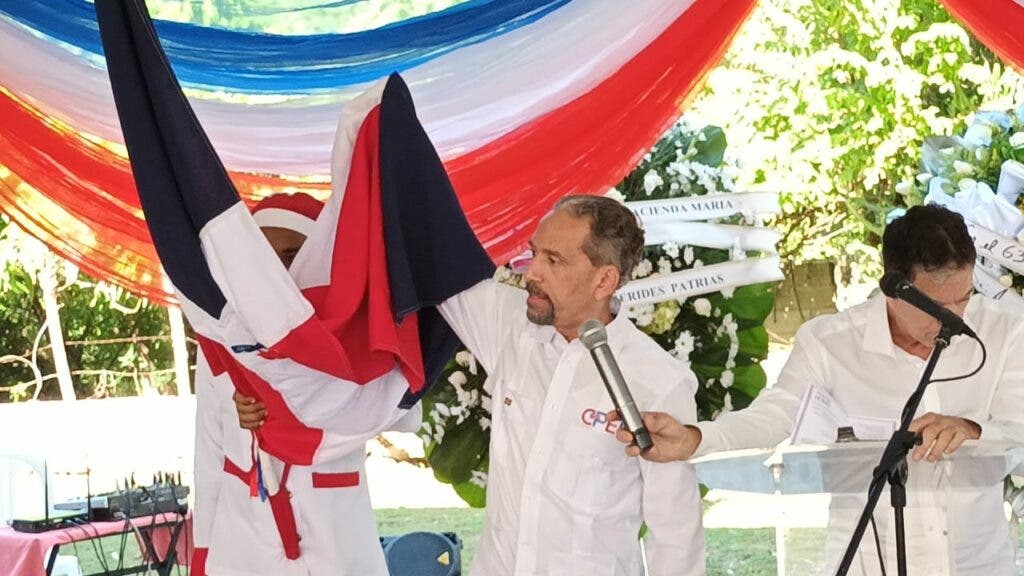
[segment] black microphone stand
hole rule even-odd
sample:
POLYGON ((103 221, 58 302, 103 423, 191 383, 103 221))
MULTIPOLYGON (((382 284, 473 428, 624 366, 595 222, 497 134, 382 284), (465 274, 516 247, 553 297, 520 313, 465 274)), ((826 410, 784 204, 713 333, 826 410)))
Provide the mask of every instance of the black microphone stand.
POLYGON ((924 370, 917 388, 908 399, 903 411, 900 429, 894 432, 883 453, 878 466, 874 469, 869 489, 867 502, 837 572, 837 576, 846 576, 850 568, 875 508, 887 482, 890 486, 890 494, 895 523, 898 575, 907 576, 907 565, 904 523, 904 509, 906 505, 906 481, 908 477, 907 455, 920 441, 916 434, 909 431, 909 426, 915 415, 942 351, 950 345, 951 329, 943 324, 935 339, 933 351, 924 370))

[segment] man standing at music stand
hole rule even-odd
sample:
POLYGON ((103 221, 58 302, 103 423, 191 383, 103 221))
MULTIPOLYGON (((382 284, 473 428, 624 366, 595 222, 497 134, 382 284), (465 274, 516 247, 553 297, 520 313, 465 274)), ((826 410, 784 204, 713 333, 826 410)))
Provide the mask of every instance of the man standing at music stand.
MULTIPOLYGON (((784 440, 791 430, 801 397, 810 385, 827 391, 853 417, 898 420, 904 403, 914 390, 939 333, 940 322, 904 301, 879 295, 845 312, 813 319, 799 329, 793 351, 774 388, 765 390, 747 409, 692 426, 685 426, 662 414, 645 414, 645 421, 656 446, 643 456, 654 461, 672 461, 724 450, 772 446, 784 440)), ((1024 354, 1020 344, 1024 327, 1024 314, 1009 305, 971 294, 975 249, 961 216, 944 208, 930 205, 911 208, 887 227, 883 237, 883 264, 887 273, 901 273, 925 295, 962 318, 988 347, 988 358, 981 370, 970 378, 928 386, 910 430, 919 434, 923 442, 910 453, 913 460, 934 462, 956 451, 965 440, 1024 441, 1024 354)), ((982 489, 948 494, 915 492, 912 478, 907 516, 909 573, 1012 576, 1017 535, 1011 533, 1005 517, 1001 484, 982 489)), ((983 361, 981 348, 968 338, 954 338, 939 362, 933 379, 954 378, 970 373, 983 361)), ((834 568, 854 526, 848 514, 840 527, 835 510, 843 504, 834 498, 830 535, 831 564, 834 568)), ((880 569, 870 534, 864 540, 851 573, 875 573, 880 569)), ((882 533, 890 516, 885 498, 875 515, 882 533)), ((629 434, 621 430, 619 440, 630 441, 629 434)), ((885 566, 894 574, 896 569, 891 561, 885 566)))

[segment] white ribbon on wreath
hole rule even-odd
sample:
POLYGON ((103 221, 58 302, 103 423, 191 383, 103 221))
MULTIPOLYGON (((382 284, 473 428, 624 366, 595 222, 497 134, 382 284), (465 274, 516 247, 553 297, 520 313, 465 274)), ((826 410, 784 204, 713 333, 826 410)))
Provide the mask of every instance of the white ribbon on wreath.
POLYGON ((711 223, 698 221, 741 215, 748 221, 759 222, 765 216, 780 213, 778 193, 772 192, 741 192, 630 202, 624 205, 641 219, 645 232, 645 244, 649 246, 671 243, 678 245, 731 250, 734 257, 733 261, 705 266, 631 281, 616 293, 622 303, 629 306, 655 303, 725 290, 756 283, 778 281, 784 279, 776 247, 780 235, 774 230, 761 226, 749 226, 711 223), (745 259, 747 250, 770 254, 766 257, 745 259))

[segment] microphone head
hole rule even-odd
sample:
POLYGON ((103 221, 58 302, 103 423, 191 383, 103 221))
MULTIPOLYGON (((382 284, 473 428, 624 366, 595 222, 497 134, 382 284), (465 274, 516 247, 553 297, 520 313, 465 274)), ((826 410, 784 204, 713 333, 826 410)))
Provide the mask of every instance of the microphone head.
POLYGON ((601 322, 595 319, 589 319, 582 323, 578 330, 578 335, 582 343, 588 350, 592 350, 597 347, 607 342, 607 335, 605 327, 601 322))
POLYGON ((903 285, 909 283, 906 277, 903 273, 896 271, 889 271, 884 274, 879 283, 882 292, 887 296, 893 298, 899 298, 899 291, 903 285))

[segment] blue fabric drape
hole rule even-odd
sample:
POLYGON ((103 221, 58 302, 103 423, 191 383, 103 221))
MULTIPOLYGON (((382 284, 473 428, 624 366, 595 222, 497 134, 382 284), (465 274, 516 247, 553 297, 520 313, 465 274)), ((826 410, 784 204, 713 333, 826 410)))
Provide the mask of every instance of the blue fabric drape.
MULTIPOLYGON (((301 94, 335 90, 341 87, 372 81, 396 71, 405 70, 462 47, 478 43, 530 24, 572 0, 471 0, 445 10, 398 22, 378 29, 349 34, 279 35, 205 27, 189 23, 155 21, 156 29, 176 74, 183 85, 194 88, 245 93, 301 94)), ((102 50, 92 4, 83 0, 0 0, 0 15, 92 55, 101 56, 102 50)))
MULTIPOLYGON (((272 16, 281 16, 286 14, 346 7, 368 1, 366 0, 261 0, 255 1, 250 0, 239 6, 233 4, 221 3, 217 5, 217 12, 219 16, 237 15, 253 17, 272 16)), ((204 7, 208 4, 208 0, 178 0, 181 2, 204 7)))

